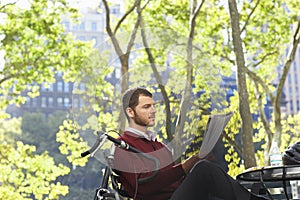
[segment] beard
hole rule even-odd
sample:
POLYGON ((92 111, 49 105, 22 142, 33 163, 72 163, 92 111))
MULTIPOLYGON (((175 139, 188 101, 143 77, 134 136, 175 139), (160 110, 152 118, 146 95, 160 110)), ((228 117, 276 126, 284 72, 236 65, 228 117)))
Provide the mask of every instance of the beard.
POLYGON ((133 110, 135 115, 133 119, 136 124, 142 126, 149 126, 149 120, 148 119, 144 119, 139 116, 136 112, 137 111, 133 110))

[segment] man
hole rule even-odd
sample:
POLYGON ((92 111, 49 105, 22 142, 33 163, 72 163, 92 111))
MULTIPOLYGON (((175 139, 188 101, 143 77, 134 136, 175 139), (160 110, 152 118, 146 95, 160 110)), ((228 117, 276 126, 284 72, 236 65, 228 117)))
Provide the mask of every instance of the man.
POLYGON ((120 180, 125 189, 132 198, 138 200, 193 200, 199 199, 203 200, 208 199, 241 200, 255 200, 264 199, 249 192, 242 186, 229 176, 219 167, 207 161, 200 161, 197 156, 192 156, 185 161, 179 164, 174 164, 172 155, 169 149, 162 143, 156 140, 155 133, 149 131, 148 128, 155 125, 155 113, 156 115, 155 104, 152 95, 149 91, 143 88, 134 88, 125 92, 122 99, 123 109, 128 120, 129 125, 119 139, 123 140, 131 146, 145 153, 150 157, 155 157, 159 162, 159 170, 154 161, 140 154, 134 153, 118 148, 115 149, 114 160, 114 168, 120 176, 120 180), (145 181, 148 177, 150 179, 145 181))

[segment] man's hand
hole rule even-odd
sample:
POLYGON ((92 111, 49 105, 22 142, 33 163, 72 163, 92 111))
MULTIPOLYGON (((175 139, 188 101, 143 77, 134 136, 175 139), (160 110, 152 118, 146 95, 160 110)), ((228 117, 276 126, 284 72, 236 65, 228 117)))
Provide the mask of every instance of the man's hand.
POLYGON ((182 163, 182 167, 186 174, 190 173, 189 172, 195 164, 199 161, 200 161, 200 157, 199 159, 198 155, 195 155, 190 157, 182 163))

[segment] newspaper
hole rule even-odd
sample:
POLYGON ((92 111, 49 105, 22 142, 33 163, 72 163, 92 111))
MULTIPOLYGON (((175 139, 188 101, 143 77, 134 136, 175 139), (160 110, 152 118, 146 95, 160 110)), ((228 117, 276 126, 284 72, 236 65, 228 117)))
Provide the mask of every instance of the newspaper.
POLYGON ((202 159, 206 157, 213 149, 220 137, 224 129, 234 113, 232 112, 231 112, 224 114, 220 114, 210 115, 207 123, 206 128, 204 135, 204 139, 203 139, 199 154, 199 157, 202 159))

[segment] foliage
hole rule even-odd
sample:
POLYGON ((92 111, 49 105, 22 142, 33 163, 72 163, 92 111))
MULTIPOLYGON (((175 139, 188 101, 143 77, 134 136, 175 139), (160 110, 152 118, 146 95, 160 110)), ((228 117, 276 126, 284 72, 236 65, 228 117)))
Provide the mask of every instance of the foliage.
MULTIPOLYGON (((197 18, 196 33, 193 42, 193 88, 194 95, 192 104, 187 115, 188 119, 184 131, 183 137, 187 140, 193 138, 200 142, 206 120, 205 115, 212 111, 210 101, 217 104, 214 112, 223 111, 228 105, 224 101, 224 91, 220 91, 222 82, 221 76, 226 76, 230 75, 236 64, 234 60, 231 35, 230 19, 227 6, 224 1, 206 1, 197 18)), ((174 124, 180 108, 179 103, 186 80, 186 50, 188 38, 191 1, 175 1, 169 1, 141 2, 146 6, 142 13, 147 32, 148 42, 155 60, 156 68, 160 75, 167 74, 167 79, 163 80, 163 84, 166 89, 168 97, 171 103, 172 117, 171 122, 164 122, 164 112, 158 112, 158 124, 170 123, 174 124)), ((277 79, 277 73, 272 73, 277 70, 278 64, 285 52, 285 46, 291 37, 290 25, 296 21, 295 12, 286 12, 293 9, 295 5, 290 0, 286 5, 282 1, 266 2, 243 1, 238 4, 240 13, 240 27, 242 31, 241 35, 245 49, 244 55, 246 60, 246 67, 253 72, 262 77, 271 92, 275 89, 272 83, 277 79)), ((131 86, 145 85, 151 88, 156 94, 161 92, 155 84, 160 84, 154 77, 146 54, 140 44, 139 36, 136 40, 136 49, 133 49, 132 65, 129 70, 131 86)), ((238 140, 241 136, 241 117, 236 113, 227 129, 228 138, 223 138, 227 143, 228 153, 226 158, 230 164, 230 173, 235 174, 243 169, 243 159, 238 148, 242 145, 238 140), (236 141, 236 145, 232 147, 232 141, 236 141)), ((258 121, 253 124, 255 131, 263 128, 259 116, 260 112, 257 102, 258 94, 252 79, 247 81, 247 88, 250 92, 249 100, 252 114, 258 121)), ((265 148, 263 135, 255 138, 256 155, 259 166, 264 163, 261 149, 265 148)), ((125 32, 131 30, 134 22, 138 16, 133 13, 126 18, 126 23, 122 23, 124 32, 118 34, 121 38, 125 32)), ((235 96, 230 103, 229 110, 238 111, 238 105, 239 97, 235 96)), ((132 7, 133 1, 127 1, 126 8, 132 7)), ((166 132, 162 130, 162 138, 167 139, 166 132)), ((266 93, 262 96, 265 102, 267 97, 266 93)), ((165 106, 162 102, 161 106, 163 111, 165 106)))
MULTIPOLYGON (((282 125, 283 129, 282 130, 281 140, 280 151, 282 152, 290 145, 294 143, 299 141, 300 131, 300 125, 299 121, 300 113, 294 115, 290 115, 281 120, 282 125)), ((261 138, 265 137, 266 134, 264 129, 262 128, 260 128, 258 133, 257 133, 256 137, 261 137, 261 138)), ((275 128, 274 122, 271 122, 270 125, 272 131, 274 131, 274 126, 275 128)))
POLYGON ((63 143, 59 146, 59 149, 62 154, 67 155, 67 160, 75 166, 83 166, 87 162, 87 158, 81 158, 81 157, 80 153, 85 151, 87 146, 86 142, 83 142, 83 141, 78 132, 77 133, 75 128, 74 130, 74 125, 72 121, 68 120, 64 121, 62 126, 60 126, 60 129, 58 133, 57 131, 57 142, 63 143))
POLYGON ((68 174, 70 170, 65 166, 61 164, 56 165, 53 158, 49 156, 46 152, 40 155, 36 154, 34 146, 27 145, 20 142, 16 142, 16 146, 9 144, 0 144, 1 153, 0 166, 2 172, 0 178, 1 185, 0 190, 0 198, 9 200, 18 199, 31 199, 33 198, 42 200, 43 199, 59 199, 59 195, 66 195, 68 192, 68 187, 56 181, 57 177, 68 174))
POLYGON ((91 46, 85 42, 77 41, 71 34, 66 34, 63 26, 60 22, 62 15, 69 13, 69 17, 77 17, 76 10, 72 8, 68 7, 67 3, 63 0, 48 1, 46 0, 32 0, 28 9, 20 8, 14 4, 0 4, 2 20, 0 27, 0 34, 2 37, 0 48, 4 54, 5 65, 1 67, 0 88, 1 97, 0 106, 2 109, 8 104, 16 103, 18 106, 26 101, 24 95, 35 97, 39 94, 39 85, 43 83, 49 84, 55 81, 54 76, 59 71, 64 71, 68 74, 68 71, 78 70, 89 53, 91 46), (20 95, 23 91, 27 92, 23 95, 20 95))
MULTIPOLYGON (((5 65, 1 67, 0 86, 0 108, 13 103, 19 105, 25 101, 24 96, 34 97, 39 94, 39 86, 43 83, 47 85, 54 81, 54 75, 58 72, 64 72, 64 79, 79 85, 84 82, 85 89, 75 87, 74 94, 80 96, 84 101, 84 106, 73 110, 57 131, 55 148, 59 145, 60 152, 67 157, 68 161, 82 170, 88 159, 79 155, 91 145, 89 138, 96 137, 96 131, 103 130, 107 132, 111 130, 118 130, 120 105, 120 80, 108 80, 115 68, 119 68, 119 63, 111 52, 103 52, 91 51, 91 46, 84 42, 77 41, 69 34, 65 34, 60 21, 60 15, 68 13, 76 15, 76 11, 68 7, 64 0, 47 1, 33 0, 28 10, 19 8, 14 5, 0 5, 0 12, 6 16, 0 25, 1 37, 1 50, 5 52, 5 65)), ((229 105, 225 102, 226 98, 222 83, 222 76, 230 76, 236 65, 234 59, 229 16, 225 1, 211 0, 205 2, 196 20, 195 35, 193 39, 193 58, 189 61, 193 66, 192 81, 193 85, 191 103, 182 135, 186 154, 195 154, 201 142, 208 114, 218 112, 235 111, 235 114, 225 130, 223 139, 227 153, 224 157, 229 164, 229 174, 235 176, 245 169, 241 155, 241 118, 237 112, 239 97, 237 93, 232 96, 229 105), (196 141, 190 145, 188 142, 192 139, 196 141)), ((171 123, 174 129, 180 109, 180 102, 186 81, 187 42, 189 38, 191 1, 187 0, 155 1, 140 1, 145 7, 142 13, 144 23, 147 29, 147 38, 159 75, 165 78, 161 84, 155 77, 139 36, 135 40, 134 47, 131 51, 130 68, 128 72, 131 86, 143 85, 149 87, 153 93, 158 94, 162 92, 158 85, 163 84, 170 102, 172 114, 170 122, 165 122, 165 105, 161 96, 156 96, 161 108, 157 112, 158 127, 171 123)), ((271 93, 276 89, 272 83, 278 78, 277 67, 281 64, 292 33, 291 27, 297 19, 298 4, 297 0, 277 1, 239 1, 241 34, 245 50, 246 66, 249 71, 254 73, 264 81, 271 93)), ((33 194, 37 199, 42 198, 56 199, 58 195, 64 195, 67 191, 66 187, 54 182, 55 178, 68 172, 60 172, 66 166, 56 165, 47 153, 43 153, 47 144, 38 142, 44 139, 53 140, 53 136, 48 127, 58 127, 56 123, 52 126, 40 115, 27 115, 23 120, 22 128, 24 132, 23 141, 37 146, 37 152, 42 155, 34 154, 34 147, 19 142, 15 150, 14 141, 6 135, 11 133, 12 137, 19 137, 20 131, 17 127, 21 122, 17 119, 13 122, 15 130, 9 129, 9 123, 1 123, 0 138, 6 141, 1 147, 1 171, 17 171, 16 166, 21 164, 31 177, 34 172, 26 162, 30 161, 48 172, 45 176, 48 187, 53 186, 53 191, 43 190, 41 194, 33 188, 26 192, 6 193, 14 191, 11 184, 19 184, 23 187, 32 187, 17 181, 24 180, 26 176, 20 172, 10 176, 3 174, 1 178, 4 199, 30 198, 33 194), (44 165, 40 158, 45 159, 52 169, 59 169, 59 173, 50 175, 51 169, 44 165), (23 154, 24 162, 6 160, 23 154), (31 120, 38 122, 35 126, 29 126, 31 120), (56 191, 56 187, 63 190, 56 191), (12 150, 7 152, 4 148, 12 150)), ((255 88, 256 79, 249 79, 246 84, 250 94, 249 100, 252 114, 257 118, 253 125, 255 130, 254 137, 257 165, 265 165, 264 158, 266 131, 259 114, 258 96, 263 98, 263 106, 267 101, 267 92, 260 86, 255 88)), ((299 138, 299 114, 282 120, 283 130, 281 150, 299 138)), ((133 12, 124 21, 116 36, 120 39, 123 47, 138 15, 133 12)), ((161 140, 169 140, 164 129, 159 131, 161 140)), ((135 1, 125 1, 125 8, 130 8, 135 1)), ((43 180, 33 176, 36 184, 42 184, 43 180)), ((271 128, 274 132, 274 126, 271 122, 271 128)))
POLYGON ((19 118, 15 118, 7 119, 6 117, 3 119, 0 118, 0 141, 5 144, 14 144, 15 139, 19 137, 20 136, 22 132, 20 127, 21 125, 21 119, 19 118))
POLYGON ((38 153, 41 153, 45 151, 48 151, 50 155, 55 156, 56 161, 62 161, 62 158, 59 158, 59 160, 57 155, 59 153, 58 148, 58 144, 56 141, 56 137, 55 135, 63 121, 63 120, 67 118, 67 113, 62 111, 55 111, 54 113, 50 114, 46 117, 43 113, 37 112, 34 113, 24 112, 22 118, 22 125, 21 123, 22 135, 17 138, 27 144, 34 145, 36 148, 38 153))
MULTIPOLYGON (((27 144, 35 145, 37 150, 36 151, 37 153, 41 152, 48 152, 52 156, 56 163, 61 163, 73 169, 67 175, 58 177, 57 181, 59 181, 62 185, 66 185, 69 189, 69 193, 60 199, 69 199, 75 196, 79 199, 87 198, 92 195, 94 195, 94 190, 98 187, 99 181, 101 177, 101 173, 99 173, 101 166, 98 161, 92 160, 89 161, 86 166, 82 167, 76 167, 76 163, 73 165, 70 164, 65 155, 62 155, 59 150, 61 143, 56 141, 56 133, 59 132, 59 128, 67 117, 66 112, 60 111, 55 111, 46 118, 44 114, 40 113, 31 113, 25 112, 22 118, 22 135, 17 137, 22 141, 27 144), (85 189, 85 192, 81 191, 85 189), (97 177, 97 172, 99 174, 97 177)), ((77 151, 82 152, 83 148, 77 151)), ((77 159, 83 161, 85 159, 77 159)), ((16 125, 12 126, 16 128, 16 125)))
POLYGON ((73 93, 74 96, 80 97, 84 103, 78 108, 74 108, 71 110, 69 118, 63 122, 58 131, 56 141, 60 143, 59 149, 62 154, 67 155, 68 162, 75 166, 83 166, 87 163, 87 158, 81 158, 80 154, 88 149, 88 147, 94 144, 95 140, 93 140, 96 136, 96 131, 103 131, 118 130, 117 115, 120 109, 120 92, 106 79, 113 71, 114 63, 110 67, 106 52, 100 53, 95 50, 90 55, 84 62, 86 66, 78 71, 72 71, 66 78, 75 82, 73 93), (83 84, 84 88, 79 87, 83 84))
MULTIPOLYGON (((45 1, 31 0, 28 7, 22 8, 13 3, 5 4, 1 1, 0 6, 1 17, 0 30, 1 40, 0 49, 4 56, 4 62, 0 69, 0 109, 4 110, 6 106, 14 104, 18 106, 25 102, 25 96, 34 97, 39 95, 39 88, 42 84, 47 86, 55 81, 55 75, 59 72, 64 72, 65 77, 69 72, 81 69, 82 65, 89 54, 92 47, 90 43, 78 41, 70 34, 66 34, 60 18, 66 15, 71 18, 78 18, 77 10, 68 6, 65 0, 45 1)), ((0 191, 1 199, 59 199, 59 196, 68 194, 68 186, 64 185, 57 181, 57 177, 61 177, 69 173, 69 168, 61 164, 56 165, 54 159, 48 155, 46 149, 54 142, 51 127, 57 125, 51 117, 46 122, 46 119, 38 115, 25 116, 22 127, 25 130, 24 135, 29 137, 25 138, 20 135, 21 126, 21 121, 16 119, 4 122, 2 119, 10 117, 1 113, 1 138, 1 171, 6 173, 1 173, 1 184, 0 191), (17 140, 21 139, 28 143, 37 145, 37 152, 35 146, 24 144, 17 140), (26 121, 26 117, 29 117, 36 122, 41 122, 33 126, 33 122, 26 121), (39 143, 37 140, 46 142, 39 143)), ((51 147, 49 152, 53 154, 51 147)), ((53 145, 52 148, 58 147, 53 145)))

